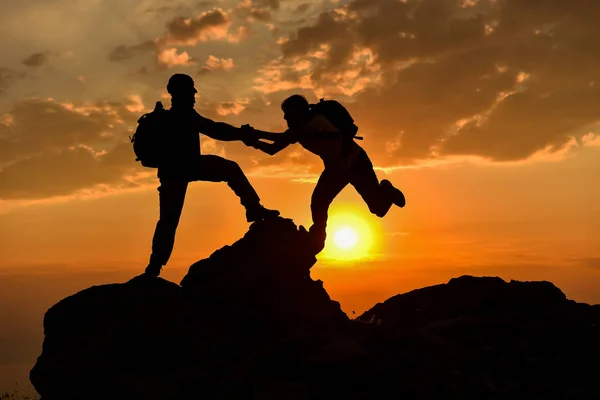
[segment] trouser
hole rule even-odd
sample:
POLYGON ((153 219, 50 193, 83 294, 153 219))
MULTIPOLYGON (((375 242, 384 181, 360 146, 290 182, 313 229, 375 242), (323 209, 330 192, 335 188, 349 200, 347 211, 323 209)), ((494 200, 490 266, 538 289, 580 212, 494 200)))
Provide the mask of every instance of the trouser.
POLYGON ((160 175, 159 198, 159 216, 152 242, 152 254, 150 258, 150 263, 165 265, 169 259, 173 249, 176 231, 183 207, 188 184, 192 181, 226 182, 239 198, 242 205, 247 208, 259 204, 260 200, 258 195, 237 163, 214 155, 201 155, 188 171, 183 174, 166 174, 160 175))
POLYGON ((317 183, 311 198, 311 208, 313 223, 319 230, 324 230, 327 222, 329 206, 337 195, 349 184, 353 185, 356 190, 366 203, 372 213, 380 217, 384 216, 390 208, 392 204, 392 200, 384 192, 380 185, 372 164, 368 156, 363 149, 349 169, 342 170, 333 168, 325 168, 317 183))

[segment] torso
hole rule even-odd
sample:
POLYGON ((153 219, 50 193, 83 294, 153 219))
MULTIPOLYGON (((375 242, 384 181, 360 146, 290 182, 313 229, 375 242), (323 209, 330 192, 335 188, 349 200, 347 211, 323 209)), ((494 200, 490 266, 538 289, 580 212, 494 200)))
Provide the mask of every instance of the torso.
POLYGON ((194 109, 184 110, 171 109, 167 111, 168 115, 167 124, 165 128, 164 155, 165 156, 163 165, 159 169, 159 175, 163 175, 167 173, 179 174, 184 173, 190 169, 200 155, 200 145, 199 132, 194 121, 196 111, 194 109))
POLYGON ((317 115, 308 124, 298 137, 298 143, 310 152, 320 157, 323 161, 326 168, 345 169, 350 167, 362 149, 356 142, 347 143, 350 147, 345 155, 343 151, 341 136, 333 135, 330 138, 325 135, 335 132, 339 132, 324 116, 317 115))

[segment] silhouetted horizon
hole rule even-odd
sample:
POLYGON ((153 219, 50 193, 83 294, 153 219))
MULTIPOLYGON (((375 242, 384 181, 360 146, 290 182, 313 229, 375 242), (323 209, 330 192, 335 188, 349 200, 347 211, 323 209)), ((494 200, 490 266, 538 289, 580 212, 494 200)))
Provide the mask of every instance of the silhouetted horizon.
POLYGON ((226 398, 225 387, 247 398, 247 390, 273 398, 348 397, 383 398, 387 388, 398 398, 600 398, 592 381, 598 376, 597 310, 600 303, 600 165, 600 7, 590 0, 553 1, 491 0, 282 0, 56 1, 0 1, 0 392, 44 392, 43 400, 66 399, 62 389, 108 391, 132 398, 166 398, 177 393, 195 398, 203 387, 226 398), (356 389, 344 396, 337 388, 356 389))

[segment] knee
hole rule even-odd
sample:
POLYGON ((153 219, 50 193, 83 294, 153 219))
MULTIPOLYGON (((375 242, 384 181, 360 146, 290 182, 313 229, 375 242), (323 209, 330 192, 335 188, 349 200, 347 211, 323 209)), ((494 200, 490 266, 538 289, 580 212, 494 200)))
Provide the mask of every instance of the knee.
POLYGON ((238 164, 237 162, 231 160, 227 160, 225 164, 224 165, 225 169, 231 173, 238 174, 242 172, 241 168, 238 164))

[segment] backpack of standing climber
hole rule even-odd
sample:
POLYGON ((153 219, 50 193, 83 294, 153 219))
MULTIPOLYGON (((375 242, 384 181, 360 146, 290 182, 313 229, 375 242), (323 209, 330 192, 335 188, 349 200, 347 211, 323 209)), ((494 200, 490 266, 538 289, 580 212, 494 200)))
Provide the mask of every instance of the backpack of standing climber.
POLYGON ((142 166, 149 168, 158 168, 160 164, 161 160, 162 139, 165 131, 166 117, 167 112, 160 101, 157 101, 154 110, 141 116, 137 122, 138 124, 134 135, 129 138, 133 145, 133 149, 136 156, 136 161, 140 162, 142 166))

